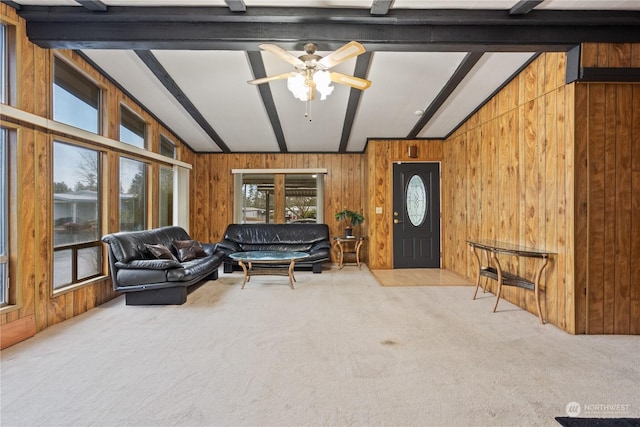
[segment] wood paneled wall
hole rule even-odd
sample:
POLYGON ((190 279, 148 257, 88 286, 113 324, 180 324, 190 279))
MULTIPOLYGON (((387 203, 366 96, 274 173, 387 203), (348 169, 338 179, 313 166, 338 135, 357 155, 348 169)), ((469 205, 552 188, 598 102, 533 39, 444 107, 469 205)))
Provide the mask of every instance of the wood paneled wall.
MULTIPOLYGON (((445 144, 443 181, 450 184, 442 199, 446 210, 444 233, 445 267, 474 278, 477 267, 470 256, 464 240, 468 238, 489 238, 541 248, 557 253, 543 277, 543 312, 549 322, 571 333, 640 334, 640 272, 639 221, 634 209, 640 207, 639 147, 640 133, 640 89, 638 84, 614 84, 592 83, 564 84, 564 54, 548 53, 540 56, 456 132, 445 144)), ((605 66, 640 67, 639 45, 613 45, 591 44, 583 47, 582 66, 605 66)), ((534 313, 533 293, 521 289, 507 288, 506 299, 534 313)), ((531 277, 535 264, 512 257, 502 257, 507 269, 531 277)))
MULTIPOLYGON (((277 154, 205 154, 196 156, 191 177, 192 192, 191 197, 191 214, 190 221, 194 237, 202 241, 217 242, 222 238, 228 224, 233 222, 233 180, 232 169, 286 169, 327 168, 324 183, 324 217, 332 236, 343 235, 342 225, 334 219, 334 214, 345 207, 365 212, 365 223, 359 227, 365 227, 370 218, 365 209, 365 191, 362 185, 364 181, 363 154, 277 154)), ((335 253, 331 254, 335 261, 335 253)))
MULTIPOLYGON (((17 135, 17 143, 10 148, 15 154, 16 161, 12 168, 16 195, 9 201, 16 214, 10 218, 11 238, 10 266, 12 274, 12 304, 0 310, 0 330, 2 348, 26 338, 50 326, 85 312, 117 296, 112 289, 111 279, 107 276, 99 278, 85 285, 72 288, 65 292, 53 294, 53 243, 51 182, 52 170, 52 144, 54 139, 73 142, 101 150, 103 154, 103 178, 107 199, 104 223, 105 233, 119 230, 117 211, 119 205, 118 174, 120 153, 107 147, 94 145, 90 142, 76 139, 67 135, 59 135, 29 124, 3 121, 3 126, 14 129, 17 135)), ((39 48, 27 39, 25 21, 16 14, 14 9, 2 3, 0 7, 0 16, 3 22, 15 28, 17 46, 15 59, 17 85, 11 89, 17 97, 10 103, 20 110, 51 119, 53 54, 51 50, 39 48)), ((151 151, 158 152, 160 132, 177 144, 178 159, 190 163, 194 154, 172 134, 76 54, 71 51, 55 51, 65 60, 77 67, 103 89, 104 136, 117 140, 118 136, 120 103, 125 104, 146 121, 151 151)), ((158 162, 143 159, 149 166, 149 224, 153 226, 158 224, 157 202, 158 162)))
MULTIPOLYGON (((369 238, 369 251, 368 266, 372 269, 389 269, 393 267, 392 212, 393 208, 392 191, 392 163, 397 162, 440 162, 443 157, 443 141, 413 140, 369 140, 365 152, 366 172, 364 182, 367 194, 365 211, 369 220, 366 231, 369 238), (417 146, 418 157, 414 158, 408 157, 408 150, 410 146, 417 146), (376 213, 377 207, 382 209, 381 213, 376 213)), ((448 184, 443 182, 441 187, 446 189, 448 184)), ((447 214, 443 210, 443 215, 447 214)))
MULTIPOLYGON (((575 330, 573 299, 573 222, 571 214, 573 183, 571 179, 573 127, 573 89, 565 86, 565 54, 549 53, 540 56, 497 94, 446 141, 444 153, 444 181, 453 184, 444 193, 443 204, 449 214, 445 216, 445 267, 474 279, 477 269, 465 240, 478 238, 493 239, 539 248, 556 253, 546 270, 542 282, 542 310, 547 321, 569 331, 575 330)), ((530 278, 535 276, 536 261, 504 256, 500 258, 505 270, 530 278)), ((523 289, 507 287, 503 292, 506 299, 532 313, 536 311, 533 293, 523 289)), ((496 283, 489 282, 489 286, 495 291, 496 283)))
MULTIPOLYGON (((576 85, 575 130, 576 170, 576 231, 576 282, 581 288, 576 294, 577 332, 591 334, 640 334, 640 230, 640 84, 585 83, 576 85)), ((582 67, 621 67, 640 68, 640 44, 606 44, 590 43, 582 45, 581 62, 582 67)))

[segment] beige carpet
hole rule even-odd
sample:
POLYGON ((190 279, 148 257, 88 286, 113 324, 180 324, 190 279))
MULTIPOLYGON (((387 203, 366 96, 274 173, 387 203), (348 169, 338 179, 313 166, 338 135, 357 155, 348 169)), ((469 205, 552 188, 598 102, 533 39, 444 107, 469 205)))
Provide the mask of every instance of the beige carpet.
POLYGON ((497 314, 492 313, 493 295, 471 301, 472 287, 381 287, 365 267, 313 273, 298 271, 296 289, 289 289, 286 277, 254 277, 244 290, 240 290, 241 274, 225 275, 194 290, 184 306, 126 307, 121 297, 78 317, 48 329, 33 338, 1 352, 1 426, 472 426, 557 425, 553 417, 566 415, 566 405, 573 401, 582 406, 582 416, 640 417, 640 342, 638 337, 612 336, 571 336, 550 325, 541 326, 535 316, 503 301, 497 314), (606 413, 599 405, 622 405, 606 413))

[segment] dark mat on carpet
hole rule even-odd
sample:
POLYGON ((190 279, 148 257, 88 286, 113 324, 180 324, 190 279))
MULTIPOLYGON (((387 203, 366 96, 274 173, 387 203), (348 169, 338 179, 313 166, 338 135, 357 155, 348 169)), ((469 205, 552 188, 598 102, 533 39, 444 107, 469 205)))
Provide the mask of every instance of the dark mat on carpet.
POLYGON ((555 420, 564 427, 640 427, 640 418, 590 418, 568 417, 556 417, 555 420))

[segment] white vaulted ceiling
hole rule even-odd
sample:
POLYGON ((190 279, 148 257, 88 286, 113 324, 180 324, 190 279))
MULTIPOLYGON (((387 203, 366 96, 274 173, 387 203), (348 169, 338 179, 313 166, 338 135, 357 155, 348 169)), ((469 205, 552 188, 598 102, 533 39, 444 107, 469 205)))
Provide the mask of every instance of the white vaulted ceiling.
POLYGON ((542 51, 565 51, 576 44, 574 39, 538 42, 535 23, 556 19, 549 13, 562 13, 591 10, 615 11, 617 20, 627 16, 630 25, 639 25, 639 0, 576 1, 556 0, 525 2, 514 0, 394 0, 311 1, 233 0, 112 0, 90 1, 58 0, 17 0, 10 2, 27 21, 28 35, 44 47, 64 47, 78 50, 196 152, 362 152, 369 138, 445 138, 542 51), (349 75, 359 74, 373 83, 369 89, 360 93, 338 83, 328 99, 305 103, 295 99, 286 87, 286 79, 269 82, 267 93, 246 81, 265 76, 256 74, 262 66, 266 76, 293 71, 293 66, 257 46, 263 42, 277 44, 299 56, 306 42, 318 43, 318 54, 324 56, 349 41, 347 27, 341 32, 340 21, 368 19, 362 34, 369 38, 357 40, 368 50, 362 58, 353 58, 331 69, 349 75), (435 41, 441 29, 437 20, 441 14, 454 23, 457 12, 464 24, 478 29, 478 45, 453 33, 446 42, 435 41), (65 37, 48 39, 49 23, 58 19, 57 25, 104 25, 94 34, 87 30, 85 39, 66 31, 65 37), (152 18, 145 11, 166 11, 166 22, 159 20, 154 28, 166 34, 167 42, 136 33, 136 28, 152 18), (521 32, 516 29, 505 30, 506 37, 482 48, 486 31, 494 31, 492 17, 500 18, 494 30, 521 26, 521 32), (394 43, 400 22, 417 39, 394 43), (266 24, 280 24, 279 39, 268 40, 266 24), (180 21, 182 14, 198 10, 203 22, 180 21), (228 35, 224 29, 245 25, 245 33, 228 35), (433 25, 411 23, 412 17, 435 20, 433 25), (177 19, 186 32, 184 37, 170 24, 177 19), (531 9, 511 17, 509 13, 524 5, 531 9), (120 36, 123 31, 133 35, 129 45, 120 36), (221 20, 208 23, 209 14, 222 16, 221 20), (330 17, 317 11, 330 8, 330 17), (517 34, 518 41, 511 40, 508 34, 517 34), (87 15, 72 16, 77 10, 87 15), (247 11, 233 11, 242 6, 247 11), (301 28, 299 35, 292 28, 301 28))

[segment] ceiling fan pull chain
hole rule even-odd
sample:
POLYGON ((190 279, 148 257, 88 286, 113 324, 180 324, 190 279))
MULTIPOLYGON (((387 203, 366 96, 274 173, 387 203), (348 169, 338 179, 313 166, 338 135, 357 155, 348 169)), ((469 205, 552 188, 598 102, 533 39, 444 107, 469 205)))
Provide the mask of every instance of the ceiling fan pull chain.
POLYGON ((313 121, 312 120, 311 115, 311 101, 309 100, 307 100, 305 108, 305 117, 308 118, 309 122, 313 121))

